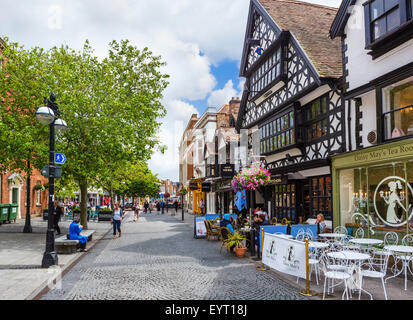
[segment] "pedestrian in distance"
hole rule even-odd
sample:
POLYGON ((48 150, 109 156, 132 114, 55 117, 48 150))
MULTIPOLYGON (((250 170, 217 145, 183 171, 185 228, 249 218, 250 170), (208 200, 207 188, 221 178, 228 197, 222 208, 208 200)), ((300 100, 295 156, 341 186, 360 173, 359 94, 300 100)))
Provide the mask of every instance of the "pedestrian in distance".
POLYGON ((60 228, 58 224, 62 215, 64 215, 62 207, 60 206, 59 205, 57 201, 54 201, 53 214, 53 220, 54 228, 57 233, 57 235, 60 235, 61 233, 60 228))
POLYGON ((135 222, 139 220, 139 211, 140 209, 138 204, 135 208, 134 215, 134 220, 135 222))
POLYGON ((147 200, 145 200, 144 205, 144 211, 146 215, 148 211, 148 208, 150 212, 150 205, 147 200))
POLYGON ((88 238, 87 236, 84 236, 80 234, 83 228, 83 227, 80 223, 80 218, 76 217, 73 221, 69 227, 69 239, 72 240, 78 240, 79 242, 79 247, 80 251, 85 252, 87 252, 86 245, 88 238))
POLYGON ((204 215, 204 209, 205 205, 203 200, 202 198, 199 202, 199 206, 201 215, 204 215))
POLYGON ((162 210, 162 214, 164 214, 165 203, 163 199, 160 204, 161 210, 162 210))
POLYGON ((156 204, 157 209, 158 213, 159 214, 160 214, 160 210, 161 206, 159 201, 157 201, 156 204))
POLYGON ((115 209, 113 212, 111 224, 113 225, 113 237, 115 240, 116 236, 116 232, 117 230, 119 234, 119 238, 120 238, 122 234, 121 231, 122 213, 122 209, 120 207, 119 203, 116 203, 115 205, 115 209))
POLYGON ((179 204, 178 205, 178 201, 175 200, 174 204, 175 212, 175 213, 171 215, 175 215, 177 213, 179 204))

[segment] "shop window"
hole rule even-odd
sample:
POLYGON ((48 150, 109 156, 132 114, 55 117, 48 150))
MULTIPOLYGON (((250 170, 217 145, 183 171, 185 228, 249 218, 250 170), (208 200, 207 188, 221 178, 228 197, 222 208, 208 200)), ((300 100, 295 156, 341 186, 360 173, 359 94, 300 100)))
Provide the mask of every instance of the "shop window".
POLYGON ((383 89, 383 110, 384 134, 385 140, 402 137, 408 135, 413 135, 413 77, 412 77, 398 83, 388 86, 383 89))
POLYGON ((413 196, 413 161, 405 162, 393 163, 365 168, 361 168, 341 170, 339 175, 340 183, 340 221, 341 225, 350 224, 360 225, 366 228, 370 234, 376 233, 377 230, 391 230, 405 232, 407 227, 405 222, 409 220, 410 230, 412 230, 413 196))
POLYGON ((325 218, 331 220, 332 218, 332 208, 331 201, 332 187, 332 183, 331 176, 325 176, 323 177, 311 178, 310 191, 310 212, 311 217, 316 218, 318 214, 323 214, 325 218))
POLYGON ((260 148, 261 154, 265 154, 270 153, 289 146, 295 144, 294 115, 294 111, 289 111, 289 112, 264 125, 260 129, 260 148))
POLYGON ((295 200, 296 200, 295 189, 295 184, 286 184, 282 185, 276 185, 274 191, 274 216, 279 220, 286 218, 290 221, 296 221, 295 200))

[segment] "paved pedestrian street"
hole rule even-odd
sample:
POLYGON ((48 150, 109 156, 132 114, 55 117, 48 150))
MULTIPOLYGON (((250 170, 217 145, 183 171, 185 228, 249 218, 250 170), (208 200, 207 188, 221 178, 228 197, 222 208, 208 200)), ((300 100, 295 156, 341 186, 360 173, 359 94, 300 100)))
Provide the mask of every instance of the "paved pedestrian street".
POLYGON ((239 300, 282 300, 303 299, 293 287, 289 285, 272 272, 261 272, 256 270, 256 264, 247 258, 240 259, 227 253, 225 248, 219 254, 220 242, 193 238, 193 230, 191 225, 167 214, 161 216, 154 213, 146 215, 142 214, 138 222, 133 222, 133 217, 130 212, 122 224, 122 238, 113 239, 111 231, 72 269, 63 278, 61 286, 48 292, 42 299, 69 299, 77 300, 90 299, 103 300, 110 299, 129 300, 133 299, 146 300, 202 300, 206 299, 239 300))

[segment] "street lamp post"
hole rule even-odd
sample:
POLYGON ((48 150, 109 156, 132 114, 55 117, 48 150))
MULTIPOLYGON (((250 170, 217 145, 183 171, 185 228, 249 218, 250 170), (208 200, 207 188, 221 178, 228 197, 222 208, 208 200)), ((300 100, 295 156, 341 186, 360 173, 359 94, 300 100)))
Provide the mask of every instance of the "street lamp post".
POLYGON ((46 268, 58 264, 58 257, 55 250, 54 217, 53 213, 54 203, 54 190, 55 168, 55 129, 60 130, 67 129, 66 122, 58 118, 60 114, 54 93, 52 92, 49 100, 45 97, 44 102, 45 106, 40 107, 36 112, 36 116, 39 122, 45 125, 49 124, 50 128, 49 155, 49 184, 48 215, 48 224, 46 236, 46 247, 42 261, 42 268, 46 268))

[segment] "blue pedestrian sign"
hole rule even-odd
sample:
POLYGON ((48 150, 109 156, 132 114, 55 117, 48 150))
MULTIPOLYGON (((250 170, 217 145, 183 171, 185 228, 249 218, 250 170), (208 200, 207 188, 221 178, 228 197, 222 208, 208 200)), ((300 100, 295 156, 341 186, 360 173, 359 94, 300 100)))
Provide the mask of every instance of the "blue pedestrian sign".
POLYGON ((61 165, 65 164, 67 158, 66 157, 63 153, 55 153, 55 164, 63 164, 61 165))

